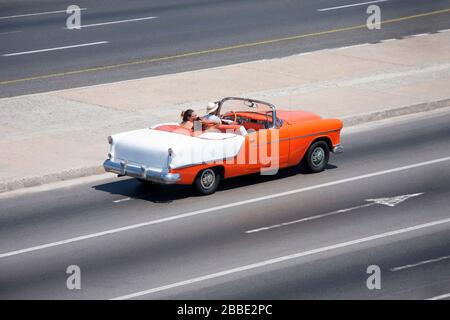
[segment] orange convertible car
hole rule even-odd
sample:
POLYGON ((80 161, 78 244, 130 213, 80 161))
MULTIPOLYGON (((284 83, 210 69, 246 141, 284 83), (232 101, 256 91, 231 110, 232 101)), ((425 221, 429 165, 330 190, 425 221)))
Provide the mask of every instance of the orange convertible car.
POLYGON ((323 119, 318 115, 308 112, 279 110, 272 104, 258 100, 230 97, 217 101, 218 107, 214 114, 220 117, 223 123, 207 126, 199 124, 198 129, 190 130, 181 127, 176 123, 166 123, 143 129, 116 134, 109 137, 110 151, 103 165, 106 171, 134 177, 144 182, 167 184, 193 184, 199 193, 204 195, 214 193, 222 179, 260 172, 262 174, 275 174, 278 169, 303 164, 312 172, 320 172, 326 168, 329 158, 330 152, 341 153, 343 149, 340 144, 340 133, 343 126, 342 121, 337 119, 323 119))

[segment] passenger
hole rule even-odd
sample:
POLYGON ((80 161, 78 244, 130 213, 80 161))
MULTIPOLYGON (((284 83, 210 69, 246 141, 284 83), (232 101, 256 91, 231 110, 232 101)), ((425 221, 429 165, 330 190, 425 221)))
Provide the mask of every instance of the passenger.
POLYGON ((195 122, 198 118, 197 114, 191 109, 187 109, 181 113, 182 121, 180 124, 180 126, 189 130, 192 130, 193 132, 194 126, 194 120, 195 122))

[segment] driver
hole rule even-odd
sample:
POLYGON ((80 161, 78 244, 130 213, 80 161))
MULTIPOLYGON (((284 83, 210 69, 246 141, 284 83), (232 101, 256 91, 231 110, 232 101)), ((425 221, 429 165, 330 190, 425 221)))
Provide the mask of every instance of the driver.
POLYGON ((235 124, 235 122, 231 120, 226 119, 222 119, 214 113, 215 113, 219 106, 216 102, 211 102, 207 104, 206 115, 202 117, 202 123, 203 123, 209 126, 215 126, 223 124, 221 123, 230 124, 235 124))
POLYGON ((208 125, 220 125, 222 124, 222 120, 218 116, 214 114, 218 108, 218 104, 213 102, 209 102, 206 109, 206 115, 202 117, 202 122, 207 124, 208 125))

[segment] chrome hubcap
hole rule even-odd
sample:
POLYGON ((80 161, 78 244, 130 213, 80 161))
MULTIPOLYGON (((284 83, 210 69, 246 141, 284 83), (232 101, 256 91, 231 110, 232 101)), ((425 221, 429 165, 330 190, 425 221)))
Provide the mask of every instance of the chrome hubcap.
POLYGON ((200 181, 203 188, 208 189, 212 187, 215 181, 215 175, 213 171, 214 170, 208 169, 202 173, 200 181))
POLYGON ((320 147, 316 147, 318 148, 315 148, 312 154, 312 162, 315 167, 320 166, 323 162, 325 157, 325 153, 323 149, 320 147))

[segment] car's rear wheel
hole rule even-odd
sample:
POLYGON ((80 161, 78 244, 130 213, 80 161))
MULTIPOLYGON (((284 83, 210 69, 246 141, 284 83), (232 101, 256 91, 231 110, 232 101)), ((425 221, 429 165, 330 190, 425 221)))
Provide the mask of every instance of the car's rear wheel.
POLYGON ((309 171, 315 173, 323 171, 327 165, 329 160, 329 148, 326 142, 322 141, 317 141, 310 146, 306 154, 305 163, 309 171))
POLYGON ((212 168, 208 168, 201 171, 197 176, 194 183, 197 192, 201 195, 208 195, 214 193, 217 189, 219 185, 221 177, 220 173, 212 168))

